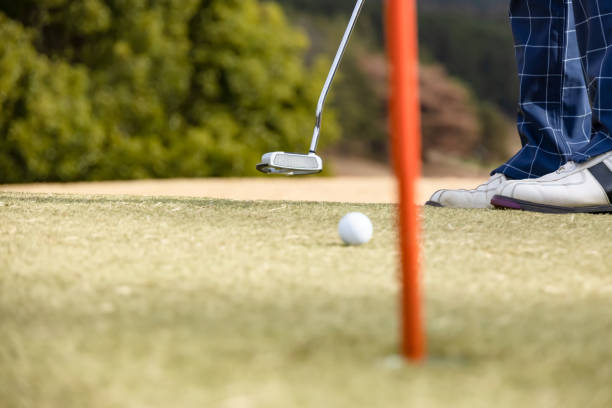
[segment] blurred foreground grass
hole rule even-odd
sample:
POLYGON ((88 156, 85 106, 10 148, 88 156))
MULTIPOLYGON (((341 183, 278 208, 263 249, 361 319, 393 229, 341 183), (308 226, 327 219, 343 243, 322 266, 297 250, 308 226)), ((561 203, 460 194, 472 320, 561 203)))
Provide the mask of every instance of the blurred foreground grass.
POLYGON ((430 359, 423 367, 400 366, 394 358, 397 338, 394 221, 392 206, 267 202, 234 202, 217 200, 0 194, 0 407, 285 407, 300 406, 579 407, 607 407, 612 406, 612 218, 601 216, 549 216, 509 212, 424 210, 427 306, 430 359), (335 231, 337 220, 350 209, 366 212, 376 227, 374 242, 360 249, 340 246, 335 231))

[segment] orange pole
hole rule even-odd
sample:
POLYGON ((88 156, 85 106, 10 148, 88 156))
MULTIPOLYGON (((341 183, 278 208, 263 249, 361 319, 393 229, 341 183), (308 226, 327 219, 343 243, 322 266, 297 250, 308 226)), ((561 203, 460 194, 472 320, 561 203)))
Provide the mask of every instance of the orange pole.
POLYGON ((418 39, 416 7, 415 0, 387 0, 386 16, 388 52, 390 60, 391 122, 393 159, 399 187, 399 238, 401 254, 401 281, 402 285, 401 300, 401 351, 403 356, 412 361, 420 361, 425 357, 426 349, 423 319, 420 280, 419 211, 415 201, 416 182, 420 176, 421 166, 421 133, 419 90, 418 39))

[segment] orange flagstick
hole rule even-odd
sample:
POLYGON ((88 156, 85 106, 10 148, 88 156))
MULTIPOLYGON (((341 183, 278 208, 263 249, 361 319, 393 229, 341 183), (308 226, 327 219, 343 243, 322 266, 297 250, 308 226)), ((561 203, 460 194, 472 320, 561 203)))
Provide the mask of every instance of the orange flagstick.
POLYGON ((399 187, 399 237, 401 253, 401 317, 402 355, 411 361, 420 361, 425 358, 426 348, 423 320, 420 275, 419 237, 420 233, 419 211, 415 201, 416 185, 421 169, 421 133, 419 89, 418 39, 416 8, 415 0, 387 0, 386 18, 388 51, 390 60, 391 110, 391 122, 393 159, 399 187))

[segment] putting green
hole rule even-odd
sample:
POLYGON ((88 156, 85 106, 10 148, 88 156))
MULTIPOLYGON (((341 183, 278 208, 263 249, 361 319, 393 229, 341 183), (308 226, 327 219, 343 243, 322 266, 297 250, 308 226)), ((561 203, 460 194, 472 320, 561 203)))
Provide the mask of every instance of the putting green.
POLYGON ((397 309, 396 256, 393 206, 323 203, 241 202, 195 199, 37 195, 2 193, 0 197, 0 400, 2 407, 320 407, 393 406, 476 407, 610 407, 612 402, 612 218, 605 216, 556 216, 494 211, 424 210, 425 287, 430 360, 423 366, 401 366, 396 358, 397 309), (363 248, 341 246, 335 230, 339 217, 350 211, 362 211, 370 216, 375 226, 375 239, 363 248))

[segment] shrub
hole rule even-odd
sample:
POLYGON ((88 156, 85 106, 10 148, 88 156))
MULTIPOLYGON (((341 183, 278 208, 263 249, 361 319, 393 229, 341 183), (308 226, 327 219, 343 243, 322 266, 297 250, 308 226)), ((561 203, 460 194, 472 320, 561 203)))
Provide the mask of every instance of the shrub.
MULTIPOLYGON (((303 56, 308 44, 305 36, 290 27, 278 5, 251 0, 26 0, 19 2, 0 0, 0 39, 0 182, 145 178, 150 177, 238 176, 255 174, 254 166, 263 152, 278 149, 305 151, 312 131, 314 107, 324 72, 318 64, 312 69, 303 68, 303 56)), ((326 118, 326 142, 332 141, 338 134, 337 126, 332 115, 326 118)))

